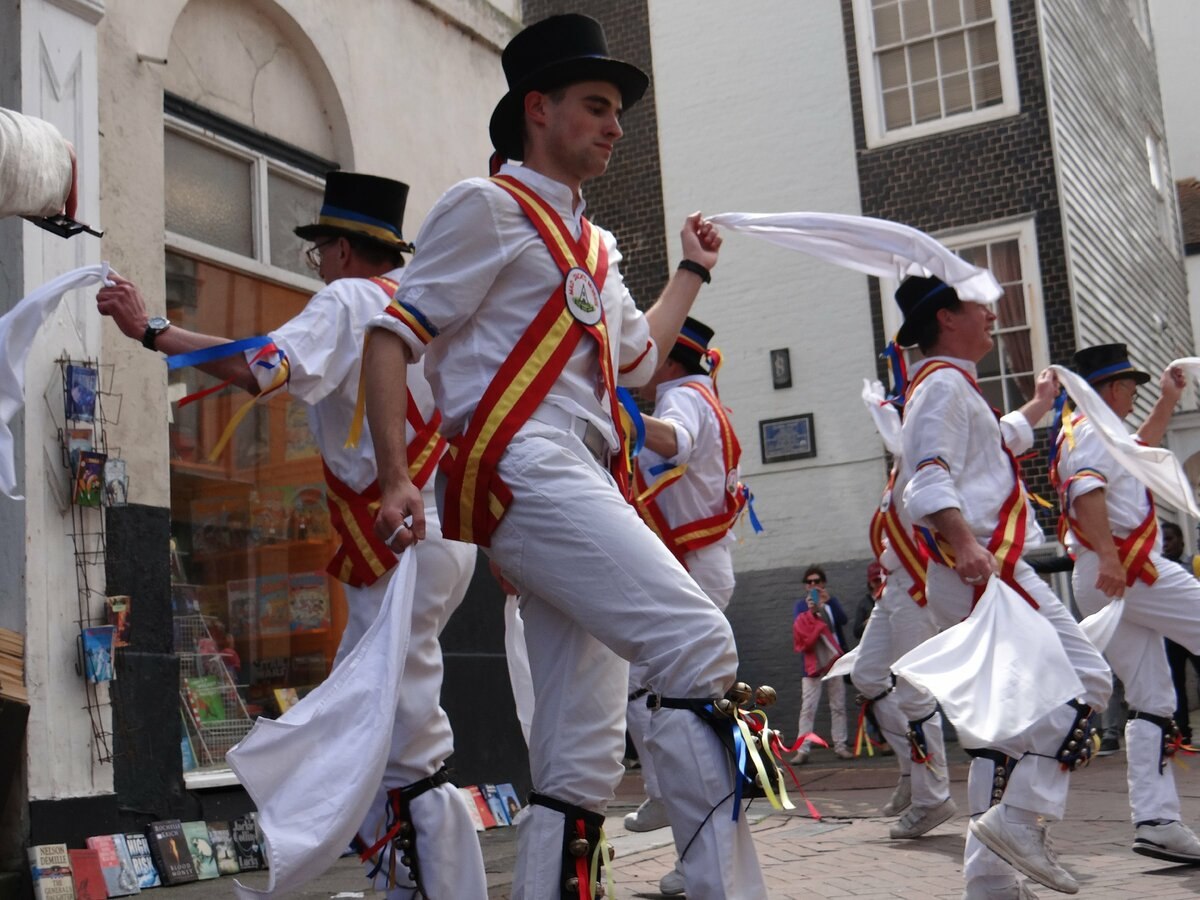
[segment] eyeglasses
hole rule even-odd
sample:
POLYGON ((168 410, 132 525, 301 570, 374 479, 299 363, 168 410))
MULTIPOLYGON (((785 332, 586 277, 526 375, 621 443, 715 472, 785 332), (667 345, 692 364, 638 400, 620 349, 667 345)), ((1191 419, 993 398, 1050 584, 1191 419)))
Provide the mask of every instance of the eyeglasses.
POLYGON ((314 270, 319 270, 321 263, 323 247, 324 248, 334 243, 339 239, 335 237, 315 244, 304 252, 309 266, 314 270))
POLYGON ((806 578, 804 581, 805 584, 812 585, 819 585, 824 583, 824 580, 819 578, 806 578))

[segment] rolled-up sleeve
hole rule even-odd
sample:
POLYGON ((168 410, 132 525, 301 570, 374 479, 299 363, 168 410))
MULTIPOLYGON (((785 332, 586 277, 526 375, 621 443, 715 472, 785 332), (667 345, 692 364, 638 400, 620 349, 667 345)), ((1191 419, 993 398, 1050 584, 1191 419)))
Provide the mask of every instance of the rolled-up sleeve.
MULTIPOLYGON (((339 287, 336 282, 315 294, 302 312, 269 335, 288 360, 289 372, 287 391, 307 403, 315 405, 331 393, 358 368, 362 349, 351 321, 348 306, 337 298, 339 287)), ((275 376, 270 367, 257 365, 251 360, 256 351, 247 351, 247 360, 262 389, 269 387, 275 376)))
POLYGON ((439 200, 423 225, 415 241, 416 251, 391 304, 368 324, 369 329, 382 328, 397 334, 407 345, 414 359, 421 357, 429 343, 440 334, 453 329, 476 311, 507 261, 501 247, 496 228, 480 224, 495 222, 491 193, 484 182, 470 180, 456 185, 439 200))
POLYGON ((1115 464, 1111 455, 1089 421, 1077 426, 1074 435, 1074 446, 1065 452, 1060 476, 1067 482, 1067 502, 1068 508, 1075 499, 1087 493, 1106 488, 1112 474, 1111 469, 1115 464))
MULTIPOLYGON (((616 304, 605 307, 620 314, 619 342, 616 351, 617 379, 618 386, 638 387, 647 383, 658 368, 658 350, 650 335, 649 325, 626 286, 619 265, 623 257, 614 241, 609 240, 609 266, 604 289, 605 295, 619 298, 616 304)), ((613 317, 609 314, 610 323, 613 317)))
POLYGON ((1032 426, 1023 413, 1018 410, 1007 414, 1000 418, 999 425, 1004 443, 1013 454, 1018 456, 1028 451, 1033 445, 1035 439, 1032 426))
POLYGON ((678 389, 667 392, 660 407, 656 411, 657 417, 670 424, 675 431, 677 451, 669 461, 677 465, 689 462, 695 446, 696 438, 700 431, 702 410, 699 404, 704 402, 691 389, 678 389))
POLYGON ((0 107, 0 216, 20 215, 51 216, 61 211, 71 188, 72 170, 70 153, 66 143, 56 128, 47 122, 0 107))
POLYGON ((963 509, 963 502, 954 482, 953 473, 962 470, 966 452, 967 406, 958 396, 960 389, 958 382, 967 383, 957 375, 947 379, 934 374, 919 387, 907 405, 902 436, 904 457, 913 468, 913 474, 904 491, 903 500, 906 510, 913 521, 928 525, 928 516, 949 508, 963 509))

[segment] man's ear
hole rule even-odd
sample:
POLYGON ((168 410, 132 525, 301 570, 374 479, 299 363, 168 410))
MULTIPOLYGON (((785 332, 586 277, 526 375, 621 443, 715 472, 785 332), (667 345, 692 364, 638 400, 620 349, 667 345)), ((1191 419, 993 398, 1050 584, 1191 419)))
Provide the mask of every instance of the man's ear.
POLYGON ((547 109, 549 102, 549 96, 539 91, 529 91, 525 96, 523 101, 525 114, 527 123, 531 123, 544 126, 547 116, 547 109))

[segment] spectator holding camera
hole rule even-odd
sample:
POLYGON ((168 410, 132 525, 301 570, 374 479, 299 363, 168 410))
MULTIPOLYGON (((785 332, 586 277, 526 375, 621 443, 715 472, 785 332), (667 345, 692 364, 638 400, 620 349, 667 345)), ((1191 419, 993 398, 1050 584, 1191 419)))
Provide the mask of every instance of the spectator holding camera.
MULTIPOLYGON (((826 574, 820 566, 813 565, 807 568, 804 577, 806 595, 795 602, 793 613, 794 648, 800 655, 802 675, 802 704, 797 731, 802 736, 811 734, 821 695, 822 677, 830 667, 845 651, 847 646, 842 629, 848 619, 839 601, 828 592, 826 574)), ((853 752, 848 748, 845 685, 843 678, 833 678, 827 682, 831 716, 832 740, 835 754, 842 759, 853 759, 853 752)), ((796 766, 807 763, 812 744, 811 740, 806 739, 789 761, 796 766)))

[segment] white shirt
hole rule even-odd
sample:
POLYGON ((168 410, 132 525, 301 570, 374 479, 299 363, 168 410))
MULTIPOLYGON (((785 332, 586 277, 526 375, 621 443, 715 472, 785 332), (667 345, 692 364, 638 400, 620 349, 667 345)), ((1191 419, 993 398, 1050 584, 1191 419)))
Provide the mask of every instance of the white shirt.
POLYGON ((62 209, 71 187, 71 162, 66 143, 56 128, 47 122, 0 107, 0 217, 15 215, 52 216, 62 209))
MULTIPOLYGON (((1143 522, 1151 509, 1145 486, 1114 460, 1091 421, 1086 418, 1072 428, 1075 444, 1072 449, 1066 439, 1062 442, 1057 463, 1060 476, 1064 482, 1082 469, 1095 469, 1100 475, 1085 474, 1067 486, 1068 501, 1072 503, 1080 496, 1098 489, 1106 489, 1105 497, 1110 527, 1115 536, 1124 538, 1143 522)), ((1072 530, 1068 537, 1068 547, 1079 547, 1079 542, 1072 530)), ((1161 550, 1161 534, 1156 541, 1156 549, 1161 550)))
MULTIPOLYGON (((290 370, 287 392, 308 406, 309 423, 322 456, 335 475, 355 491, 362 491, 378 478, 374 448, 366 419, 357 448, 343 447, 350 430, 358 392, 364 336, 367 323, 390 303, 385 289, 364 278, 344 278, 334 281, 313 296, 301 313, 268 335, 288 357, 290 370)), ((409 368, 409 388, 424 420, 434 413, 432 394, 419 365, 409 368)), ((275 372, 253 364, 251 368, 263 389, 270 385, 275 372)), ((391 271, 384 276, 398 282, 404 270, 391 271)), ((406 426, 408 441, 415 435, 411 426, 406 426)), ((248 362, 258 351, 252 350, 246 353, 248 362)))
POLYGON ((716 415, 707 402, 697 391, 682 386, 690 382, 698 383, 713 391, 712 379, 705 375, 688 375, 682 378, 660 383, 657 388, 654 416, 671 424, 675 432, 677 447, 675 456, 667 459, 647 447, 639 455, 639 464, 650 484, 657 477, 650 472, 663 464, 669 467, 686 463, 687 469, 680 479, 662 491, 657 498, 659 507, 671 528, 719 514, 725 510, 727 476, 722 448, 720 425, 716 415))
MULTIPOLYGON (((415 241, 418 249, 397 294, 398 300, 418 313, 437 333, 427 347, 409 326, 388 314, 377 316, 368 327, 388 328, 404 340, 416 359, 428 350, 426 372, 444 421, 443 433, 451 437, 463 432, 487 386, 563 276, 531 222, 508 192, 485 178, 462 181, 441 197, 426 219, 415 241)), ((618 266, 621 257, 612 234, 600 228, 600 236, 608 251, 609 268, 601 293, 614 363, 621 385, 636 386, 647 382, 657 367, 657 353, 646 322, 625 285, 618 266)), ((578 344, 544 402, 591 421, 607 436, 611 449, 618 445, 606 398, 601 394, 595 342, 587 335, 578 344)), ((572 189, 529 169, 506 164, 500 171, 533 188, 559 215, 574 237, 580 235, 583 203, 574 211, 572 189)))
MULTIPOLYGON (((946 368, 935 372, 918 385, 906 402, 902 432, 903 453, 901 479, 907 483, 902 494, 906 513, 916 524, 932 527, 929 516, 943 509, 958 508, 973 533, 986 544, 998 523, 1000 510, 1013 488, 1013 472, 1004 445, 1017 457, 1033 445, 1034 437, 1031 425, 1018 410, 998 420, 984 397, 959 373, 946 368), (920 465, 925 460, 941 459, 946 465, 920 465)), ((1028 508, 1025 545, 1034 547, 1045 541, 1032 508, 1028 508)), ((976 365, 969 361, 945 357, 933 357, 922 361, 912 376, 935 360, 949 362, 976 378, 976 365)))

